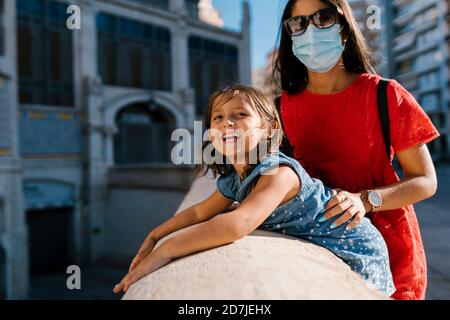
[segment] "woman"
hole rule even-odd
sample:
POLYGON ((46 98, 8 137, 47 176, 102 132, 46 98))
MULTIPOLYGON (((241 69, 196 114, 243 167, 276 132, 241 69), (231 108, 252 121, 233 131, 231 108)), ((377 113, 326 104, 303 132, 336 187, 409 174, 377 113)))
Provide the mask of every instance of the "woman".
POLYGON ((380 77, 375 74, 370 63, 367 46, 346 0, 289 0, 283 13, 279 51, 274 71, 279 72, 282 90, 280 111, 287 138, 292 146, 294 155, 312 176, 335 188, 336 194, 330 201, 325 209, 322 222, 340 214, 333 226, 337 227, 350 220, 349 227, 356 227, 364 216, 368 217, 381 233, 387 243, 396 292, 391 296, 396 299, 424 299, 426 287, 426 261, 417 219, 412 204, 430 197, 435 193, 437 186, 436 174, 426 143, 438 137, 439 133, 412 95, 394 80, 390 80, 387 89, 390 125, 391 155, 387 158, 377 106, 377 87, 380 77), (391 165, 395 153, 406 177, 401 181, 391 165))

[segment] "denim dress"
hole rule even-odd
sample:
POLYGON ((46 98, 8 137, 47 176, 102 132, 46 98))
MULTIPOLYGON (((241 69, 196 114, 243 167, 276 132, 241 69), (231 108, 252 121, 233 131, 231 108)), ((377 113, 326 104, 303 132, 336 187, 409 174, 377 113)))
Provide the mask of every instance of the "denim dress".
POLYGON ((259 228, 269 231, 282 233, 304 239, 326 248, 344 261, 354 271, 358 273, 382 292, 389 296, 395 292, 392 275, 390 270, 388 252, 385 242, 378 230, 373 226, 368 218, 364 217, 359 225, 348 231, 344 229, 350 220, 335 229, 330 229, 330 226, 340 215, 323 222, 318 221, 321 216, 320 212, 332 197, 331 189, 324 186, 320 180, 310 177, 298 161, 285 155, 281 152, 276 152, 265 157, 242 182, 234 168, 230 174, 221 175, 217 181, 217 186, 222 195, 240 203, 251 193, 250 187, 260 175, 264 175, 268 169, 276 168, 281 164, 285 164, 291 167, 299 177, 301 184, 301 189, 294 197, 284 204, 277 207, 259 228))

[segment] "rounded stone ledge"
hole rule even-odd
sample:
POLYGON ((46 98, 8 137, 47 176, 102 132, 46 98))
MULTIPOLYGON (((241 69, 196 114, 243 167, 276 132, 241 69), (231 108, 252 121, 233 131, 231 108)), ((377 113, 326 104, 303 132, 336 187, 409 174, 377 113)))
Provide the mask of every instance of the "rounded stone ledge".
MULTIPOLYGON (((202 299, 217 300, 266 299, 270 300, 345 299, 389 299, 347 266, 343 261, 326 249, 306 241, 281 234, 262 230, 255 230, 252 234, 233 243, 178 259, 141 279, 129 288, 122 299, 127 300, 198 300, 202 299)), ((199 178, 194 183, 177 212, 207 197, 214 190, 215 180, 199 178)), ((161 240, 159 245, 169 238, 190 228, 177 231, 161 240)))

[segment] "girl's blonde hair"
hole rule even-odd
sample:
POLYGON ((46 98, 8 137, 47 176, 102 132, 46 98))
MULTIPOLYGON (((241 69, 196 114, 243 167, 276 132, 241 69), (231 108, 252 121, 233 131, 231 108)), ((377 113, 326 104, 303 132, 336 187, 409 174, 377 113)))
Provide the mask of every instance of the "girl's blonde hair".
MULTIPOLYGON (((262 120, 271 130, 275 129, 275 134, 273 139, 267 139, 267 155, 277 151, 282 142, 283 134, 281 122, 278 112, 273 101, 272 101, 258 90, 241 84, 234 84, 218 90, 211 95, 206 109, 204 122, 207 130, 211 129, 211 120, 213 107, 220 106, 226 103, 237 95, 242 95, 247 98, 254 111, 256 111, 262 120)), ((221 164, 216 163, 210 164, 203 163, 197 166, 195 174, 206 175, 210 169, 214 176, 230 173, 233 169, 232 165, 226 162, 225 155, 221 164)), ((247 177, 256 166, 261 161, 259 152, 258 151, 257 163, 248 165, 244 171, 244 178, 247 177)), ((202 147, 202 153, 212 143, 211 141, 204 141, 202 147)), ((214 148, 212 156, 215 156, 216 151, 214 148)))

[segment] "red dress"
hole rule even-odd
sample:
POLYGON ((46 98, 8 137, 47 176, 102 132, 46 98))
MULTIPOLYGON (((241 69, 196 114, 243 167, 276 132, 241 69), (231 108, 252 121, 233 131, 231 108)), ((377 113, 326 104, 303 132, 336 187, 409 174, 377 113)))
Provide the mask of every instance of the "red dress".
MULTIPOLYGON (((353 82, 342 91, 334 94, 320 95, 307 90, 295 95, 289 95, 284 91, 281 97, 281 115, 286 135, 294 149, 294 155, 300 162, 311 176, 321 179, 327 186, 352 192, 356 192, 394 184, 400 180, 387 158, 377 106, 377 86, 380 76, 365 73, 357 76, 353 82)), ((396 299, 424 299, 427 281, 424 249, 415 212, 412 205, 403 208, 373 213, 367 215, 383 236, 387 244, 394 281, 397 290, 392 297, 396 299)), ((391 159, 393 154, 437 138, 439 134, 429 118, 412 95, 395 80, 390 80, 388 87, 388 99, 391 134, 391 159)))

